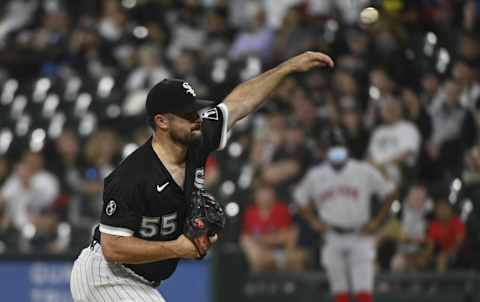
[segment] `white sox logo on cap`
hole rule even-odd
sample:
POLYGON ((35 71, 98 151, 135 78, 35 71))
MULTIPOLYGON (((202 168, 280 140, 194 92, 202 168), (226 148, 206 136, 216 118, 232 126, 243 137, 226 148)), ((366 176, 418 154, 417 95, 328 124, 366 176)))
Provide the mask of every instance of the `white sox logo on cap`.
POLYGON ((116 202, 114 200, 110 200, 107 206, 106 207, 105 211, 108 216, 109 216, 113 215, 116 210, 116 202))
POLYGON ((194 90, 190 85, 189 83, 185 82, 181 85, 186 89, 186 93, 189 94, 193 95, 192 96, 196 97, 196 94, 194 90))

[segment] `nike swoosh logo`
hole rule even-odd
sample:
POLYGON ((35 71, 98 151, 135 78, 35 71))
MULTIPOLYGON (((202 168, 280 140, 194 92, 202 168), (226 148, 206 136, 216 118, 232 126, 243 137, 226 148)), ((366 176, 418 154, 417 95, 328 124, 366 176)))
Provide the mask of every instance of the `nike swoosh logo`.
POLYGON ((167 182, 161 186, 157 185, 156 188, 159 193, 163 191, 165 188, 166 187, 168 186, 169 182, 167 182))

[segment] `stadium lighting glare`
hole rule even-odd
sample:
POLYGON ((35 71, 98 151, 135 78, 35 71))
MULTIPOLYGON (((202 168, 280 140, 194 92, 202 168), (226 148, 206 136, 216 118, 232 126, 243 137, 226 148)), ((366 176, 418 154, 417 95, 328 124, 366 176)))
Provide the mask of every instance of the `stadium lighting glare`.
POLYGON ((78 77, 74 77, 70 79, 67 82, 65 90, 64 96, 66 100, 70 101, 74 100, 77 96, 78 92, 82 85, 82 81, 78 77))
POLYGON ((122 2, 122 6, 126 8, 127 9, 131 9, 135 7, 137 3, 137 1, 135 0, 123 0, 122 2))
POLYGON ((16 120, 20 118, 23 114, 25 107, 26 109, 27 102, 28 102, 26 97, 23 95, 20 95, 16 96, 11 107, 10 114, 12 119, 16 120))
POLYGON ((377 100, 380 98, 380 90, 376 87, 375 86, 371 86, 369 89, 369 95, 372 99, 377 100))
POLYGON ((448 51, 444 48, 441 48, 439 51, 438 56, 438 60, 436 66, 437 71, 441 73, 445 73, 446 70, 448 65, 450 62, 450 55, 448 51))
POLYGON ((427 43, 431 44, 432 45, 436 45, 438 41, 437 36, 432 32, 428 32, 426 36, 427 43))
POLYGON ((243 152, 243 148, 241 144, 237 142, 232 142, 234 143, 231 143, 228 149, 228 151, 229 155, 235 158, 239 157, 242 153, 243 152))
POLYGON ((92 101, 92 98, 90 94, 86 93, 81 93, 77 99, 74 110, 76 116, 78 117, 82 117, 86 112, 92 101))
POLYGON ((396 200, 392 203, 391 207, 391 211, 395 214, 396 214, 400 211, 401 207, 401 203, 397 200, 396 200))
POLYGON ((122 152, 122 159, 124 159, 138 148, 138 145, 134 143, 129 143, 125 145, 122 152))
POLYGON ((229 180, 227 180, 222 184, 221 189, 222 193, 227 196, 232 195, 235 191, 235 185, 233 181, 229 180))
POLYGON ((96 127, 97 121, 96 116, 91 113, 87 113, 82 119, 79 126, 78 131, 81 136, 87 136, 91 134, 92 134, 96 127))
POLYGON ((26 224, 22 229, 22 235, 26 238, 30 239, 34 237, 36 233, 36 227, 32 224, 26 224))
POLYGON ((15 131, 17 136, 21 137, 25 136, 28 132, 30 128, 31 122, 31 117, 27 115, 24 115, 20 117, 16 124, 16 126, 15 131))
POLYGON ((37 103, 39 103, 46 99, 46 95, 51 86, 51 80, 47 78, 40 78, 36 83, 35 88, 33 94, 33 101, 37 103))
POLYGON ((65 115, 62 113, 58 113, 53 116, 53 117, 50 124, 48 129, 48 133, 49 137, 53 139, 57 138, 62 134, 64 125, 66 120, 65 115))
POLYGON ((44 130, 40 128, 38 128, 33 131, 32 131, 30 143, 30 148, 32 151, 37 152, 43 149, 46 136, 46 134, 44 130))
POLYGON ((50 94, 46 99, 42 110, 42 115, 46 118, 51 118, 55 112, 60 102, 58 95, 54 94, 50 94))
POLYGON ((456 178, 452 183, 451 188, 456 191, 459 191, 462 187, 462 183, 460 179, 458 178, 456 178))
POLYGON ((0 155, 3 154, 5 154, 8 150, 13 139, 13 135, 11 131, 7 128, 0 130, 0 155))
POLYGON ((9 79, 4 85, 1 97, 1 104, 4 105, 10 104, 13 100, 16 92, 19 86, 19 84, 17 80, 13 79, 9 79))
POLYGON ((98 86, 97 93, 99 97, 105 98, 109 96, 113 87, 114 87, 115 82, 113 78, 110 76, 105 76, 99 81, 98 86))
POLYGON ((227 216, 232 217, 234 217, 238 215, 240 211, 240 208, 238 203, 234 202, 231 202, 227 204, 225 208, 225 213, 226 211, 227 216))
POLYGON ((148 36, 149 32, 147 28, 143 26, 136 26, 133 31, 133 35, 137 38, 142 39, 146 38, 148 36))

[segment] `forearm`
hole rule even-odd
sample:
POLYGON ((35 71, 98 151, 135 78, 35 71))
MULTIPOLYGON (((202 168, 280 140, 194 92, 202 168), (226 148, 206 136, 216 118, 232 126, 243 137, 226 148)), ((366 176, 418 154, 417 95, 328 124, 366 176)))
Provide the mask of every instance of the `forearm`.
POLYGON ((224 103, 227 107, 229 111, 229 128, 237 121, 241 119, 258 108, 284 79, 292 72, 285 63, 278 66, 267 71, 252 79, 240 84, 225 98, 224 103))
POLYGON ((132 236, 128 237, 106 235, 102 233, 102 247, 105 258, 109 261, 130 264, 139 264, 159 261, 178 258, 183 258, 182 249, 178 240, 166 241, 149 241, 138 238, 132 236))
POLYGON ((308 206, 300 209, 300 214, 303 219, 315 230, 320 223, 320 221, 319 220, 312 210, 310 206, 308 206))
POLYGON ((386 197, 382 207, 378 214, 374 217, 373 222, 379 225, 385 220, 388 215, 393 202, 397 197, 397 192, 395 191, 386 197))
POLYGON ((236 121, 244 117, 258 108, 281 82, 290 74, 296 72, 304 72, 316 67, 326 66, 333 67, 335 62, 327 55, 317 52, 312 52, 308 51, 304 53, 292 58, 277 66, 261 74, 255 78, 238 85, 226 98, 224 102, 228 109, 229 114, 228 123, 229 130, 236 121))

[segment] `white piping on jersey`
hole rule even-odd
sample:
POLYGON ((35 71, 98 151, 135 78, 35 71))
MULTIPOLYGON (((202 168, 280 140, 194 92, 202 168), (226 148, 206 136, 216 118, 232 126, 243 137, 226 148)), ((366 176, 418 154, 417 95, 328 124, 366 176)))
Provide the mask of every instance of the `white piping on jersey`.
POLYGON ((99 228, 100 232, 105 233, 111 235, 119 236, 128 237, 132 236, 134 233, 135 232, 131 230, 126 228, 109 226, 108 225, 100 224, 99 228))
POLYGON ((221 137, 220 141, 219 146, 217 149, 217 150, 221 150, 226 147, 227 142, 228 134, 228 120, 229 116, 228 107, 223 103, 219 103, 218 106, 222 112, 223 117, 223 121, 221 137))

